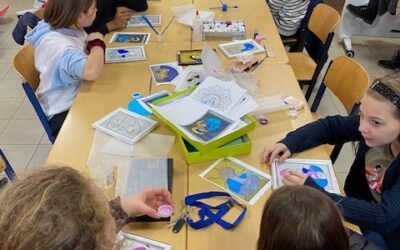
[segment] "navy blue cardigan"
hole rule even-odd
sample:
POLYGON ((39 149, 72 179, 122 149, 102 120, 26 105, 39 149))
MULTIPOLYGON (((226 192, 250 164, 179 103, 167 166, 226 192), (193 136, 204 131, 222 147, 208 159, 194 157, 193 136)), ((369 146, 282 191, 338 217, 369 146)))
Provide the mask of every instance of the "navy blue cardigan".
POLYGON ((383 236, 390 249, 400 249, 400 158, 399 154, 388 168, 385 174, 382 186, 381 203, 375 202, 370 192, 365 175, 365 155, 369 148, 358 130, 359 124, 359 116, 352 116, 348 117, 338 116, 331 116, 306 125, 290 133, 281 142, 287 146, 292 154, 306 150, 327 143, 332 144, 343 143, 351 141, 359 141, 359 146, 355 158, 345 182, 344 189, 347 197, 329 193, 321 188, 310 178, 307 179, 305 184, 321 190, 339 205, 346 220, 363 228, 378 232, 383 236))

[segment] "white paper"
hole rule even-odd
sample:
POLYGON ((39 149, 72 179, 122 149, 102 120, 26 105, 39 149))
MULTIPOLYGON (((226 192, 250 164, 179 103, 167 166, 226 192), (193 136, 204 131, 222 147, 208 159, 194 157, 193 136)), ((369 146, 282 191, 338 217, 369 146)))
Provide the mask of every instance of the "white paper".
POLYGON ((158 106, 152 105, 156 110, 166 118, 175 124, 182 125, 186 125, 191 123, 203 116, 209 109, 205 106, 188 96, 177 100, 167 105, 158 106))

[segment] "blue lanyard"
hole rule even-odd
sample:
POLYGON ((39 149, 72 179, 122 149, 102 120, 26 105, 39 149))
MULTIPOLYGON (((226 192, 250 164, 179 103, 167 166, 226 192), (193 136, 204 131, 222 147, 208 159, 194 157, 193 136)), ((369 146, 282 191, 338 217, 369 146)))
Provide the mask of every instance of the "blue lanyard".
POLYGON ((207 227, 214 223, 216 223, 225 229, 232 229, 237 226, 244 217, 248 208, 244 205, 239 203, 231 197, 232 196, 225 192, 207 192, 190 195, 185 198, 185 205, 199 208, 198 214, 200 219, 197 221, 193 221, 189 216, 186 221, 193 229, 199 229, 207 227), (225 221, 222 217, 235 205, 240 206, 243 210, 233 223, 225 221), (198 200, 206 199, 212 197, 227 197, 228 200, 216 206, 212 206, 198 200))

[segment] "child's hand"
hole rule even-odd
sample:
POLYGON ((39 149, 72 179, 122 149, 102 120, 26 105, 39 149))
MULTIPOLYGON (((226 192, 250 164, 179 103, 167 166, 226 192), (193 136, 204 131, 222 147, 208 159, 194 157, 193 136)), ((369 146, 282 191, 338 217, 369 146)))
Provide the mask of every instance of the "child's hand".
POLYGON ((157 210, 158 207, 165 204, 172 204, 172 198, 171 194, 168 190, 161 188, 154 188, 152 189, 146 189, 140 192, 130 196, 124 197, 121 200, 121 205, 124 211, 131 216, 138 217, 136 216, 147 215, 151 217, 159 219, 161 216, 157 210))
POLYGON ((295 186, 299 186, 304 184, 308 176, 305 174, 297 172, 292 172, 290 171, 284 176, 282 180, 284 185, 295 186))
POLYGON ((264 150, 261 160, 262 163, 268 163, 270 166, 274 160, 278 158, 278 161, 283 161, 289 157, 290 157, 291 153, 290 151, 285 144, 281 143, 277 143, 265 149, 264 150))
POLYGON ((122 7, 118 7, 115 15, 113 20, 106 24, 109 31, 111 31, 122 28, 125 28, 131 16, 129 13, 127 8, 122 7))
POLYGON ((100 39, 100 40, 104 41, 104 35, 98 32, 94 32, 89 34, 88 35, 86 39, 86 42, 91 41, 96 39, 100 39))

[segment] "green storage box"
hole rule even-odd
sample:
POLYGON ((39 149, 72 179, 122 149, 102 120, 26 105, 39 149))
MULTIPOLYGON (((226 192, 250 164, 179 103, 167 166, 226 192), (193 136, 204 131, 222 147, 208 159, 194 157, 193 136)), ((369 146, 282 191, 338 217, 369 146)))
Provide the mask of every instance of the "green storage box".
POLYGON ((178 140, 182 147, 183 152, 185 156, 186 160, 189 165, 192 164, 201 162, 214 160, 225 157, 230 156, 242 155, 251 153, 252 145, 250 138, 246 135, 244 135, 209 152, 204 154, 199 151, 192 145, 190 143, 180 136, 178 136, 178 140))
MULTIPOLYGON (((190 139, 187 135, 183 133, 171 122, 160 114, 156 109, 152 108, 152 113, 156 116, 167 125, 176 132, 178 136, 181 136, 200 152, 204 154, 211 151, 240 137, 255 129, 256 125, 256 121, 251 115, 246 115, 241 118, 247 125, 227 135, 215 140, 213 140, 207 143, 204 143, 190 139)), ((174 101, 174 99, 183 97, 188 95, 197 87, 193 87, 182 91, 161 99, 154 103, 154 105, 159 105, 165 104, 169 102, 174 101)))

